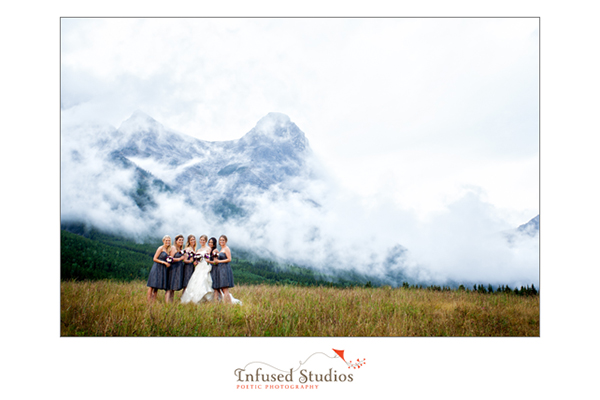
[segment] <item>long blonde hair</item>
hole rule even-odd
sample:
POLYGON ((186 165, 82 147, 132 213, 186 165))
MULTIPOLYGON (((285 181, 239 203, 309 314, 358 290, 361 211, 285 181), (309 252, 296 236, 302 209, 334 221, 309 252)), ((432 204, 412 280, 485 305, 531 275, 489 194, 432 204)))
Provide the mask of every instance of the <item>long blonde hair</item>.
POLYGON ((188 235, 187 242, 185 246, 187 249, 187 247, 191 247, 194 249, 192 250, 196 251, 197 241, 196 243, 193 247, 191 246, 190 246, 190 242, 191 238, 194 238, 195 240, 195 236, 193 235, 188 235))
MULTIPOLYGON (((169 254, 170 254, 170 251, 172 244, 169 244, 166 249, 166 253, 169 254)), ((171 238, 169 235, 165 235, 162 240, 163 242, 163 248, 165 244, 164 243, 166 238, 172 239, 171 238)))
POLYGON ((220 238, 224 238, 227 246, 228 239, 227 236, 223 235, 222 234, 219 238, 219 242, 220 240, 220 238))

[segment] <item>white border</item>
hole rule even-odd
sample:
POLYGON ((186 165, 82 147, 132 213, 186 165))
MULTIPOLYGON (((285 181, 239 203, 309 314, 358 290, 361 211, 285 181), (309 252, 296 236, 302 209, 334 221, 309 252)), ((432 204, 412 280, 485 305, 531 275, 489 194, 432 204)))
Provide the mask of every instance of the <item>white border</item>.
MULTIPOLYGON (((101 3, 39 2, 2 5, 3 23, 2 103, 8 125, 3 135, 2 169, 5 177, 2 238, 5 245, 5 291, 2 306, 6 316, 2 334, 5 387, 11 397, 36 398, 60 395, 62 399, 97 398, 201 398, 212 396, 263 398, 271 394, 235 391, 233 370, 256 358, 293 364, 314 352, 338 347, 370 360, 352 385, 327 387, 307 393, 312 397, 385 395, 400 398, 530 397, 580 397, 592 393, 598 346, 594 344, 597 301, 593 285, 599 276, 593 252, 599 235, 591 229, 598 225, 597 161, 598 136, 593 134, 597 112, 598 62, 595 58, 597 24, 589 2, 506 1, 493 3, 432 1, 407 4, 372 1, 364 6, 346 6, 341 2, 305 2, 283 7, 279 2, 230 2, 224 3, 172 1, 158 7, 142 1, 106 1, 101 3), (541 280, 541 338, 330 338, 171 339, 165 338, 60 338, 59 321, 59 132, 60 16, 541 16, 541 280)), ((307 396, 300 392, 285 392, 288 397, 307 396)))

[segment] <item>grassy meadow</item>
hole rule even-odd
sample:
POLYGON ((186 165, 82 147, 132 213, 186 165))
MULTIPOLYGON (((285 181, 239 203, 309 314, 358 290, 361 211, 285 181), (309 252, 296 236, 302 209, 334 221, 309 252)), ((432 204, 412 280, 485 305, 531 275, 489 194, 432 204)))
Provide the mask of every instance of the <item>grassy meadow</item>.
POLYGON ((475 291, 436 291, 415 288, 367 287, 338 288, 332 287, 307 287, 287 285, 256 285, 240 284, 231 291, 235 297, 243 301, 242 306, 219 303, 185 304, 178 302, 182 293, 177 291, 174 304, 164 303, 164 291, 159 291, 158 300, 152 304, 146 302, 146 281, 119 282, 108 280, 94 281, 61 281, 61 336, 234 336, 333 337, 354 336, 358 337, 441 336, 539 336, 539 296, 518 296, 511 293, 479 293, 475 291))

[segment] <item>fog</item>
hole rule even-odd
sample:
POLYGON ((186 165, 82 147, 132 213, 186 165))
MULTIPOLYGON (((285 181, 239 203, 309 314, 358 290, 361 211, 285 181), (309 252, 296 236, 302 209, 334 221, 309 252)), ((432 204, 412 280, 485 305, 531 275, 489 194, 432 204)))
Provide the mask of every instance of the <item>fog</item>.
MULTIPOLYGON (((539 18, 154 18, 79 19, 61 19, 61 220, 77 221, 142 240, 167 234, 228 235, 232 249, 250 249, 283 262, 305 265, 331 273, 356 270, 395 285, 405 280, 453 284, 468 283, 522 285, 539 284, 539 236, 519 235, 511 231, 539 214, 539 18), (218 186, 210 191, 172 192, 149 188, 146 192, 154 203, 141 208, 135 201, 134 171, 106 162, 110 149, 87 144, 89 140, 111 145, 115 128, 138 108, 179 132, 211 143, 237 139, 269 111, 287 113, 306 134, 315 157, 307 175, 263 190, 236 186, 232 177, 206 177, 218 186), (212 214, 210 205, 224 193, 235 193, 247 212, 243 218, 224 220, 212 214)), ((179 187, 178 173, 196 161, 176 166, 139 156, 129 160, 167 184, 179 187)), ((209 150, 197 154, 210 160, 220 158, 209 150)))
MULTIPOLYGON (((81 126, 75 129, 63 129, 61 152, 61 222, 80 222, 104 231, 130 237, 138 241, 156 241, 164 235, 227 235, 232 250, 243 249, 265 258, 313 268, 329 275, 343 277, 345 272, 353 271, 394 286, 403 282, 445 285, 471 284, 475 283, 517 286, 535 284, 539 288, 539 235, 518 234, 506 219, 503 211, 484 201, 482 190, 473 186, 466 188, 462 196, 448 203, 444 210, 433 213, 426 219, 419 217, 413 210, 401 208, 388 191, 381 188, 374 194, 362 196, 344 187, 323 167, 318 155, 307 156, 305 173, 293 179, 264 190, 251 186, 235 187, 238 197, 243 200, 246 215, 239 218, 224 219, 212 213, 208 204, 221 193, 215 190, 195 193, 190 198, 179 192, 162 192, 155 188, 148 189, 155 205, 140 208, 131 196, 136 189, 133 169, 125 169, 106 161, 112 147, 99 148, 96 143, 104 143, 116 133, 113 127, 81 126), (512 240, 507 240, 506 232, 513 232, 512 240)), ((145 160, 144 169, 158 172, 167 183, 170 173, 173 177, 178 167, 145 160)), ((231 186, 230 177, 214 177, 217 187, 231 186)))

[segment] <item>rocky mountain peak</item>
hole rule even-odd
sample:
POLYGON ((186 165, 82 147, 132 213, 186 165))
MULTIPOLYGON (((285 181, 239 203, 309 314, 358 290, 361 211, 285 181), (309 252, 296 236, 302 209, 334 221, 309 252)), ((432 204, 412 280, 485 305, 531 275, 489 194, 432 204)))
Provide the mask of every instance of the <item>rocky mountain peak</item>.
POLYGON ((519 226, 517 229, 519 232, 527 234, 531 236, 534 236, 539 233, 539 215, 537 215, 537 216, 533 218, 525 224, 519 226))
POLYGON ((150 133, 148 132, 157 133, 165 128, 157 121, 142 111, 140 110, 135 110, 132 114, 127 120, 123 121, 118 129, 121 132, 127 135, 129 134, 141 132, 150 133))
POLYGON ((261 148, 268 147, 276 152, 276 148, 286 153, 290 153, 302 152, 308 148, 309 144, 303 132, 292 122, 288 116, 282 113, 271 112, 259 120, 255 127, 240 139, 240 145, 248 147, 261 148))
POLYGON ((281 131, 281 128, 284 128, 292 123, 290 119, 286 114, 274 112, 270 112, 265 116, 258 121, 254 129, 256 131, 262 133, 268 134, 272 132, 276 132, 281 131))

